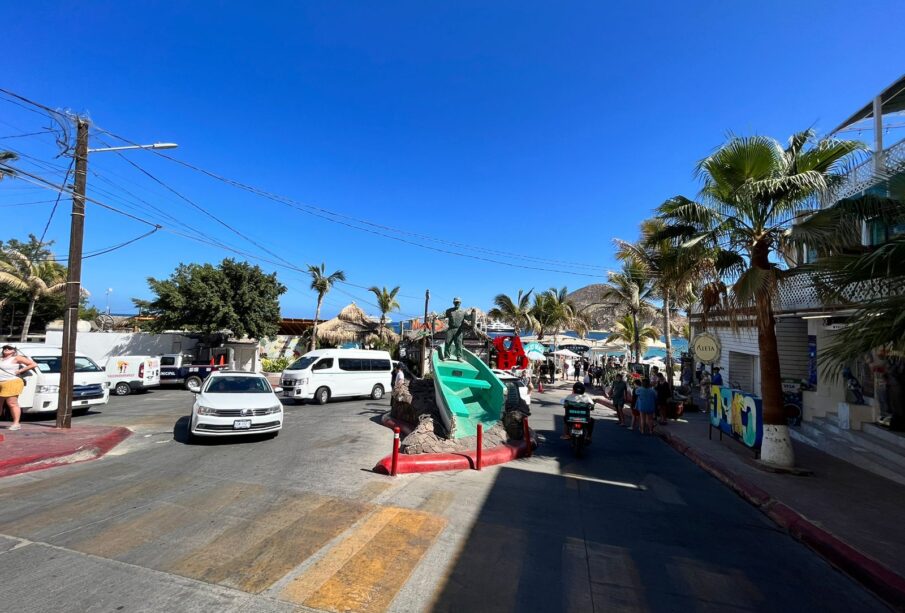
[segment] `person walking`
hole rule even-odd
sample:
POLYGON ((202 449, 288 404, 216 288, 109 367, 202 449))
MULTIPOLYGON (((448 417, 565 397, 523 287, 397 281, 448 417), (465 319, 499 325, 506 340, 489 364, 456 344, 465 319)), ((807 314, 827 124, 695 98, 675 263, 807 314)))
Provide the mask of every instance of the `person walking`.
POLYGON ((401 363, 396 363, 395 370, 393 376, 393 387, 396 388, 400 386, 404 383, 405 379, 404 373, 402 369, 401 363))
POLYGON ((668 425, 667 415, 668 417, 668 404, 670 397, 670 392, 668 383, 664 374, 659 372, 656 379, 655 390, 657 398, 657 411, 659 415, 659 425, 668 425))
POLYGON ((641 431, 643 435, 646 429, 648 434, 652 434, 654 426, 654 418, 657 401, 657 393, 651 386, 651 380, 645 377, 642 382, 642 387, 636 390, 636 407, 641 416, 641 431))
POLYGON ((625 400, 628 389, 621 373, 618 373, 610 391, 610 397, 617 415, 618 422, 621 426, 625 426, 625 417, 623 413, 623 408, 625 404, 625 400))
POLYGON ((4 345, 0 351, 0 409, 4 402, 10 409, 12 424, 6 428, 14 431, 20 429, 21 408, 18 403, 18 397, 24 388, 23 374, 28 371, 37 368, 38 364, 29 358, 18 355, 15 347, 11 345, 4 345))
POLYGON ((713 374, 711 380, 712 385, 723 386, 723 379, 720 371, 721 371, 720 367, 714 366, 712 370, 713 370, 713 374))

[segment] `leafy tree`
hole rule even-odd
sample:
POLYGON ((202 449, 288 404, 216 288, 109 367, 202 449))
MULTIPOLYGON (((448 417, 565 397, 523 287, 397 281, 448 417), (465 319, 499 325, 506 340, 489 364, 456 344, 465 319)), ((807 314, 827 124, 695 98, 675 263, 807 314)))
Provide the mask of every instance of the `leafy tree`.
POLYGON ((829 139, 816 141, 812 130, 792 135, 786 148, 770 137, 732 137, 716 151, 698 164, 697 171, 703 182, 699 203, 681 196, 671 199, 659 207, 659 217, 673 226, 677 236, 685 231, 686 248, 703 243, 717 252, 726 252, 734 261, 722 271, 732 278, 730 314, 741 311, 754 312, 758 335, 765 432, 761 453, 764 461, 784 466, 794 466, 794 456, 784 410, 775 324, 774 305, 782 272, 774 257, 789 246, 787 230, 815 207, 815 199, 842 180, 844 168, 852 153, 864 147, 860 142, 829 139))
MULTIPOLYGON (((0 151, 0 164, 4 165, 11 161, 18 159, 18 155, 9 151, 0 151)), ((8 167, 0 166, 0 181, 5 177, 11 177, 15 176, 15 171, 8 167)))
POLYGON ((630 313, 626 313, 615 321, 614 329, 607 338, 607 342, 617 341, 625 343, 629 345, 634 345, 639 354, 644 352, 648 345, 648 341, 654 341, 658 340, 661 334, 660 330, 654 326, 648 325, 641 325, 636 328, 637 319, 633 317, 630 313))
POLYGON ((400 309, 400 303, 395 299, 401 287, 397 286, 388 291, 386 287, 380 288, 373 286, 368 289, 376 296, 378 307, 381 313, 380 322, 380 335, 382 340, 384 330, 386 326, 386 314, 391 311, 400 309))
POLYGON ((520 288, 515 300, 504 294, 498 294, 494 299, 494 307, 487 313, 490 317, 513 326, 517 335, 521 333, 521 329, 533 329, 538 325, 532 314, 532 307, 530 299, 533 289, 526 293, 520 288))
POLYGON ((651 317, 655 311, 655 307, 650 301, 654 294, 654 289, 651 277, 635 259, 631 258, 624 262, 622 270, 618 272, 610 272, 608 282, 603 289, 602 296, 603 300, 615 304, 617 309, 629 315, 633 321, 631 329, 638 333, 630 343, 633 347, 636 361, 640 361, 642 354, 639 319, 651 317))
POLYGON ((64 268, 57 263, 49 251, 42 252, 40 248, 33 250, 26 249, 25 253, 7 247, 2 252, 2 259, 0 259, 0 285, 22 293, 28 301, 28 307, 19 341, 26 342, 36 305, 39 299, 55 294, 62 293, 66 287, 66 273, 64 268))
POLYGON ((311 283, 310 288, 316 291, 318 296, 314 324, 311 338, 310 347, 312 351, 316 348, 318 319, 324 297, 332 287, 335 282, 346 280, 345 273, 341 270, 336 271, 327 276, 324 262, 319 267, 315 265, 308 265, 308 271, 311 277, 311 283))
POLYGON ((157 332, 168 329, 188 329, 208 334, 229 329, 237 337, 265 338, 276 334, 280 317, 279 296, 287 290, 278 280, 275 273, 266 274, 258 266, 225 258, 218 267, 208 264, 180 264, 169 279, 160 280, 149 277, 148 283, 156 298, 141 305, 156 318, 147 325, 149 329, 157 332))
POLYGON ((569 292, 565 286, 559 289, 551 288, 539 294, 535 294, 535 299, 530 314, 535 323, 539 339, 544 337, 545 332, 552 331, 556 336, 562 329, 574 328, 578 330, 586 330, 589 326, 588 319, 577 307, 572 301, 567 298, 569 292))

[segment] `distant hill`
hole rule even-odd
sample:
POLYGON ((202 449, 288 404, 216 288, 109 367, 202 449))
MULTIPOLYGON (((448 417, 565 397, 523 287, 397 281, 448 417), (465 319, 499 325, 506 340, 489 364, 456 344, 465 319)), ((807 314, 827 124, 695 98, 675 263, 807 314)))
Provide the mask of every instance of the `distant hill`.
MULTIPOLYGON (((610 304, 605 304, 602 295, 605 284, 592 284, 569 293, 567 297, 579 308, 590 315, 593 329, 604 330, 612 330, 615 320, 619 315, 615 306, 610 304)), ((684 316, 674 313, 671 319, 672 326, 674 330, 678 329, 688 321, 684 316)), ((657 328, 662 328, 662 317, 658 311, 652 322, 657 328)))

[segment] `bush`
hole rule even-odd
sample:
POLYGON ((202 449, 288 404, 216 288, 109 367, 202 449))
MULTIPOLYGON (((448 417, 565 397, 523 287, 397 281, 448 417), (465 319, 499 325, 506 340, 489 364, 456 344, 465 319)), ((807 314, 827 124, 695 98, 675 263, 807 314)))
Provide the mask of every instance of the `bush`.
POLYGON ((273 373, 281 372, 287 368, 290 363, 290 359, 285 357, 275 358, 276 359, 266 358, 262 358, 262 368, 264 372, 273 373))

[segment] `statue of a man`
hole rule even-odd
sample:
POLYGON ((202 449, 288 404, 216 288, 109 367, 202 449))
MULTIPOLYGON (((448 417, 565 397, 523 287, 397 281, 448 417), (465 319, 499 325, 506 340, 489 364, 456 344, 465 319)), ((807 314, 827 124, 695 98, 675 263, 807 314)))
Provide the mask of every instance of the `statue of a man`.
POLYGON ((460 308, 461 300, 457 297, 453 299, 454 308, 447 309, 444 317, 448 322, 448 327, 445 339, 443 360, 451 360, 462 361, 463 347, 464 324, 468 324, 473 328, 475 324, 476 316, 474 309, 467 315, 465 310, 460 308))

